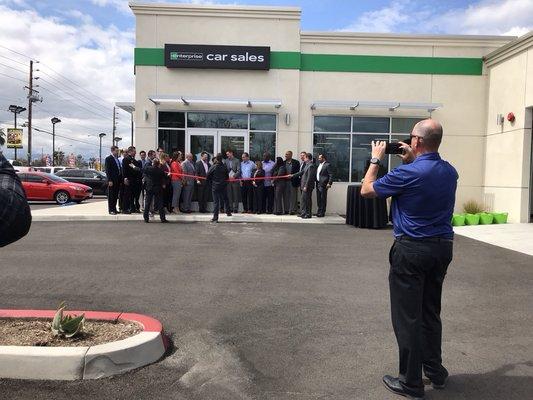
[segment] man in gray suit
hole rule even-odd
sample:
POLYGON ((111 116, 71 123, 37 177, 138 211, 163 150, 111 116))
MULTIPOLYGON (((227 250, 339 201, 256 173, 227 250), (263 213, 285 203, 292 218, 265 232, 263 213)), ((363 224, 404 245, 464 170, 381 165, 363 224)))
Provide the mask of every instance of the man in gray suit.
MULTIPOLYGON (((237 180, 237 182, 228 182, 226 189, 227 189, 228 203, 231 209, 225 211, 228 212, 238 213, 239 207, 240 184, 237 180)), ((232 150, 226 150, 226 159, 224 160, 224 164, 227 168, 230 180, 233 178, 239 178, 241 174, 240 167, 240 161, 234 157, 234 154, 232 150)))
MULTIPOLYGON (((182 189, 182 212, 187 213, 191 213, 191 206, 193 190, 194 188, 195 178, 189 177, 184 178, 185 183, 182 189)), ((196 171, 195 166, 193 162, 193 157, 192 153, 186 153, 186 160, 181 164, 182 168, 183 174, 188 175, 195 175, 196 171)))
POLYGON ((316 167, 313 163, 313 157, 311 153, 307 153, 305 157, 304 165, 300 172, 292 175, 293 179, 301 176, 300 188, 302 192, 301 206, 301 210, 300 217, 305 219, 312 218, 312 193, 315 186, 316 176, 316 167))

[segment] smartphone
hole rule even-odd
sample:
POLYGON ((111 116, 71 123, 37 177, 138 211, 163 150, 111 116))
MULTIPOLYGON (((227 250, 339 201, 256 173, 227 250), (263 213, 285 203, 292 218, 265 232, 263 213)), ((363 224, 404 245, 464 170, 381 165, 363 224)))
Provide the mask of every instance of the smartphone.
POLYGON ((401 144, 398 142, 389 142, 386 144, 385 153, 386 154, 401 154, 403 153, 403 149, 401 148, 401 144))

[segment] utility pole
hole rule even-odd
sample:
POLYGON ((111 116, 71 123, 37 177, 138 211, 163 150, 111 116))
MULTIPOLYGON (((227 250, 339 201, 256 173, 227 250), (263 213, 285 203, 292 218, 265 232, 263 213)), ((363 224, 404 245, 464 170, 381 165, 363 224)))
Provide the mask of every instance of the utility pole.
POLYGON ((28 162, 28 166, 31 166, 32 142, 32 108, 33 100, 32 102, 33 82, 33 60, 30 60, 29 88, 28 103, 28 145, 27 152, 28 162))
MULTIPOLYGON (((42 97, 38 96, 39 91, 34 89, 33 80, 39 79, 38 77, 34 78, 33 75, 33 65, 34 61, 30 60, 29 85, 25 87, 29 91, 27 96, 28 100, 28 125, 27 123, 28 131, 28 152, 27 150, 28 165, 31 166, 32 142, 32 109, 33 103, 38 101, 42 101, 42 97)), ((40 61, 36 61, 37 64, 40 61)))
POLYGON ((131 146, 135 145, 134 144, 134 124, 133 111, 131 114, 131 146))
POLYGON ((114 105, 113 110, 113 120, 112 137, 113 143, 115 142, 116 126, 116 108, 114 105))

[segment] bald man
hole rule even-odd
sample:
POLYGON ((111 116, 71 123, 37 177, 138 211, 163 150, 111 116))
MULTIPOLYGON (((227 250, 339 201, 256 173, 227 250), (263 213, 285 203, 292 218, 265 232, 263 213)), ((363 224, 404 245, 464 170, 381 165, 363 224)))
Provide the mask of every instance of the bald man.
POLYGON ((392 323, 399 349, 399 377, 385 375, 382 380, 387 389, 396 394, 413 399, 424 399, 424 386, 422 380, 422 370, 435 389, 444 389, 448 373, 442 364, 441 351, 442 327, 440 318, 442 285, 453 254, 453 234, 451 219, 454 208, 458 174, 454 167, 440 157, 438 150, 442 140, 443 132, 442 126, 435 120, 427 119, 416 124, 411 135, 411 146, 401 142, 403 164, 377 180, 378 171, 385 154, 386 142, 372 142, 372 158, 361 189, 362 197, 392 197, 392 214, 395 240, 389 254, 390 267, 389 278, 392 323))

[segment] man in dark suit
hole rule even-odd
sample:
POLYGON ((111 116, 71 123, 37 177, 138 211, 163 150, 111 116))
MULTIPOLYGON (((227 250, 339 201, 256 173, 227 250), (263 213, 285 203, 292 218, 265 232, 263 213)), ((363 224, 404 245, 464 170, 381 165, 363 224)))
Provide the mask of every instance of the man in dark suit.
MULTIPOLYGON (((207 203, 209 192, 209 182, 205 179, 197 179, 196 183, 197 191, 198 204, 200 213, 207 213, 207 203)), ((209 170, 209 155, 207 152, 203 151, 200 156, 200 159, 196 162, 195 167, 195 171, 196 175, 202 177, 206 178, 209 170)))
POLYGON ((333 182, 333 175, 331 166, 324 154, 319 154, 318 158, 319 164, 317 168, 316 178, 317 196, 317 217, 324 217, 326 212, 327 200, 327 193, 333 182))
POLYGON ((219 209, 224 207, 228 216, 232 216, 231 210, 226 190, 229 177, 229 170, 223 162, 223 158, 220 152, 215 158, 214 163, 209 170, 207 174, 207 179, 211 182, 214 207, 214 213, 211 222, 218 222, 219 209))
MULTIPOLYGON (((286 214, 289 213, 292 215, 297 213, 297 203, 300 180, 299 178, 292 178, 283 195, 284 209, 286 214)), ((293 154, 292 151, 287 151, 285 154, 285 165, 287 172, 287 174, 292 175, 298 173, 300 170, 300 162, 292 158, 293 154)))
POLYGON ((109 214, 115 215, 118 213, 116 208, 121 184, 123 179, 122 168, 121 164, 118 158, 119 150, 117 146, 112 146, 110 155, 106 157, 105 162, 105 170, 108 180, 108 210, 109 214))
POLYGON ((304 165, 298 173, 292 175, 291 178, 301 178, 300 183, 300 188, 302 193, 300 217, 306 219, 312 217, 312 192, 314 188, 316 179, 316 168, 313 162, 313 158, 311 153, 306 153, 304 159, 304 165))
MULTIPOLYGON (((168 222, 165 213, 165 208, 162 201, 163 190, 165 189, 166 179, 166 174, 160 167, 160 163, 159 159, 155 158, 150 165, 146 165, 143 171, 143 177, 145 182, 146 198, 146 205, 150 205, 153 199, 154 203, 154 209, 159 210, 160 219, 162 223, 168 222)), ((143 217, 147 224, 149 221, 149 217, 150 207, 145 205, 143 217)))
POLYGON ((122 161, 123 181, 124 186, 123 188, 122 211, 125 214, 129 214, 133 211, 136 211, 134 205, 134 197, 136 190, 136 184, 140 170, 135 160, 136 150, 134 146, 130 146, 127 151, 127 152, 122 161))

